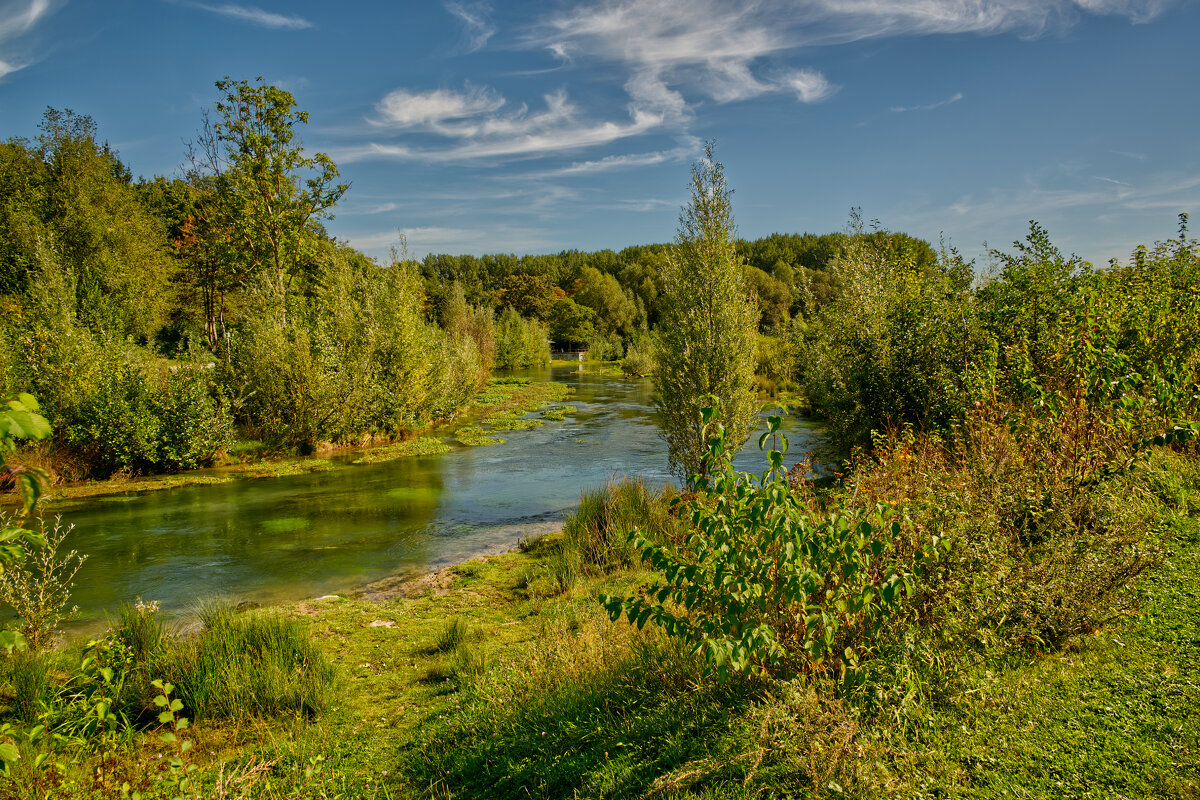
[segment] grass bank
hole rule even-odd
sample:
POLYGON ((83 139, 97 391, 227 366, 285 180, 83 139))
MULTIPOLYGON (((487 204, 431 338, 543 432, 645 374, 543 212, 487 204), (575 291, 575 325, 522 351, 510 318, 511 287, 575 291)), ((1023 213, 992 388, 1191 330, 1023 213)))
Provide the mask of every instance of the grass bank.
MULTIPOLYGON (((217 468, 149 476, 115 475, 106 480, 94 480, 56 484, 46 493, 44 502, 56 504, 52 509, 55 513, 63 511, 62 503, 104 497, 127 496, 182 487, 228 483, 236 480, 270 478, 319 472, 345 467, 347 462, 354 465, 371 464, 403 458, 452 452, 454 445, 499 444, 505 439, 489 435, 489 431, 517 431, 539 426, 546 420, 559 421, 576 410, 560 403, 570 395, 570 387, 560 383, 519 378, 498 378, 492 380, 462 411, 454 421, 442 423, 417 436, 393 441, 384 440, 365 448, 326 448, 323 456, 283 457, 263 449, 257 442, 240 442, 217 468), (544 412, 533 418, 528 417, 544 407, 544 412)), ((16 493, 0 494, 0 506, 18 504, 16 493)))
MULTIPOLYGON (((682 644, 653 629, 611 623, 595 597, 633 592, 651 580, 619 546, 630 523, 652 527, 663 542, 678 539, 677 521, 664 511, 672 495, 634 484, 619 484, 585 495, 565 531, 523 545, 523 549, 451 568, 413 582, 382 602, 335 596, 280 609, 333 670, 319 713, 204 715, 186 733, 195 743, 188 756, 202 797, 337 798, 1163 797, 1192 797, 1200 793, 1200 647, 1194 634, 1200 617, 1200 469, 1194 456, 1162 450, 1110 487, 1124 519, 1145 529, 1152 563, 1112 598, 1111 613, 1056 645, 1010 646, 995 640, 999 630, 954 631, 946 618, 887 643, 876 657, 888 677, 874 697, 842 693, 821 675, 777 677, 755 672, 721 681, 682 644)), ((141 777, 145 797, 166 797, 157 778, 172 776, 166 749, 152 730, 130 735, 109 755, 112 770, 141 777)), ((911 492, 917 514, 931 462, 893 448, 891 463, 824 497, 832 505, 840 491, 882 491, 884 468, 889 490, 911 492)), ((40 794, 18 780, 0 784, 10 797, 107 797, 94 780, 101 755, 81 743, 67 771, 73 782, 40 794)), ((66 675, 65 661, 48 673, 66 675)))

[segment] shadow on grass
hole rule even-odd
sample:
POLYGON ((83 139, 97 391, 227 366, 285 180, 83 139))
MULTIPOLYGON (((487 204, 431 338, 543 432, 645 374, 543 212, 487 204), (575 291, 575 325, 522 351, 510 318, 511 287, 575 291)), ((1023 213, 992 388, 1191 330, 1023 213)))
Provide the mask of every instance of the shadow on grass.
MULTIPOLYGON (((529 691, 504 701, 470 703, 459 717, 434 721, 405 748, 403 769, 413 784, 430 787, 432 796, 490 798, 643 797, 661 791, 666 797, 682 787, 699 790, 714 781, 736 790, 754 763, 744 755, 748 743, 736 735, 748 708, 762 699, 766 686, 754 680, 734 680, 721 684, 703 675, 693 659, 671 647, 648 647, 612 669, 566 682, 548 691, 529 691)), ((722 791, 720 796, 735 796, 743 792, 722 791)))

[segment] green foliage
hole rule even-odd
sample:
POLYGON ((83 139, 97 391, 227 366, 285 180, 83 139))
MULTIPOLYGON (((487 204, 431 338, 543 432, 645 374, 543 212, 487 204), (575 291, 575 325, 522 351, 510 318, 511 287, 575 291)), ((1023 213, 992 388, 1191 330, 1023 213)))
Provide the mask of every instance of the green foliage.
POLYGON ((497 323, 496 338, 496 368, 501 369, 516 369, 544 365, 549 362, 549 328, 536 320, 523 318, 513 307, 508 307, 501 313, 497 323))
MULTIPOLYGON (((12 563, 0 575, 0 602, 12 609, 20 620, 19 632, 30 649, 38 650, 51 644, 58 625, 72 616, 75 608, 67 609, 73 579, 86 558, 73 550, 60 555, 60 548, 74 526, 64 524, 56 517, 52 525, 48 525, 44 517, 40 517, 38 531, 30 539, 23 559, 12 563)), ((0 513, 0 524, 7 525, 9 519, 0 513)))
POLYGON ((983 349, 970 292, 971 268, 952 250, 943 249, 939 261, 929 265, 908 243, 864 233, 860 216, 855 210, 845 248, 830 268, 843 286, 841 296, 818 311, 799 338, 799 381, 815 412, 824 419, 844 447, 868 443, 871 431, 900 427, 905 424, 944 428, 962 417, 966 401, 964 391, 966 376, 983 349))
POLYGON ((598 335, 594 326, 596 314, 592 308, 578 304, 571 298, 559 298, 554 301, 549 312, 549 325, 550 335, 555 345, 565 348, 586 348, 598 335))
MULTIPOLYGON (((268 281, 257 284, 251 299, 261 312, 241 322, 231 339, 230 359, 220 375, 229 396, 237 400, 237 416, 249 432, 264 440, 309 451, 322 441, 354 443, 366 433, 393 434, 426 426, 430 421, 450 415, 474 394, 483 367, 479 349, 468 325, 449 335, 423 319, 421 288, 411 264, 400 262, 383 269, 345 247, 323 247, 317 279, 310 296, 278 296, 268 281)), ((481 320, 480 336, 485 338, 489 327, 481 320)))
POLYGON ((311 256, 313 226, 328 215, 349 186, 335 182, 339 175, 336 164, 324 153, 307 156, 297 138, 299 126, 308 122, 307 112, 297 110, 294 97, 287 91, 266 83, 232 79, 227 76, 215 83, 223 98, 214 106, 219 118, 204 130, 195 167, 212 182, 223 220, 231 231, 238 272, 245 277, 264 272, 279 294, 285 293, 311 256))
POLYGON ((655 354, 655 401, 663 438, 667 441, 671 468, 684 477, 696 472, 706 448, 699 411, 707 395, 718 397, 721 419, 732 442, 739 445, 748 437, 755 410, 752 380, 756 311, 747 293, 733 238, 733 215, 723 167, 715 158, 713 142, 706 144, 704 160, 693 165, 691 200, 681 213, 675 249, 668 256, 660 325, 655 354))
POLYGON ((653 373, 655 368, 652 350, 648 351, 639 350, 635 345, 631 344, 627 349, 621 364, 623 373, 629 376, 644 377, 653 373))
POLYGON ((632 332, 637 321, 638 313, 636 302, 631 292, 627 293, 614 276, 600 271, 590 266, 584 266, 581 270, 571 300, 580 305, 593 310, 598 332, 603 336, 625 336, 632 332))
POLYGON ((36 146, 19 139, 0 147, 0 187, 6 189, 0 209, 0 294, 21 298, 36 294, 42 281, 62 282, 67 288, 63 299, 82 324, 123 337, 129 334, 142 340, 152 337, 166 320, 172 300, 171 281, 175 271, 161 223, 143 208, 126 168, 108 145, 97 143, 95 122, 84 114, 47 109, 36 146))
MULTIPOLYGON (((35 398, 27 393, 22 393, 6 401, 0 411, 0 467, 3 471, 2 487, 11 482, 15 485, 23 503, 25 514, 29 512, 38 500, 47 477, 43 470, 18 464, 10 463, 11 456, 17 452, 19 441, 46 439, 51 435, 50 423, 40 414, 40 408, 35 398)), ((10 529, 4 527, 0 546, 8 541, 7 534, 10 529)), ((3 563, 9 558, 0 556, 0 573, 3 563)))
MULTIPOLYGON (((905 530, 905 520, 886 506, 826 516, 808 509, 793 490, 783 465, 783 450, 767 450, 770 467, 760 476, 734 472, 725 429, 717 423, 715 409, 704 409, 704 418, 712 437, 701 471, 690 484, 693 493, 679 503, 678 513, 692 524, 684 544, 657 543, 639 531, 630 538, 645 563, 665 577, 638 596, 600 598, 614 621, 623 614, 640 628, 650 622, 686 640, 722 674, 747 671, 755 668, 837 674, 849 688, 862 679, 861 665, 878 650, 878 643, 919 588, 921 576, 940 555, 940 537, 912 546, 915 537, 905 530)), ((759 446, 777 432, 782 418, 772 416, 759 446)))

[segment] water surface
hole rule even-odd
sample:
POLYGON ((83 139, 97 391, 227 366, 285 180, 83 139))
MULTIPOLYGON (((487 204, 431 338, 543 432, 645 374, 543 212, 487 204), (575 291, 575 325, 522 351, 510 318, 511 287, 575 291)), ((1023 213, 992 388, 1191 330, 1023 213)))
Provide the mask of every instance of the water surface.
MULTIPOLYGON (((254 479, 105 498, 70 507, 63 520, 77 526, 66 544, 90 556, 77 577, 72 602, 80 606, 75 628, 92 628, 123 601, 158 600, 169 615, 187 614, 203 598, 217 596, 266 604, 353 590, 386 576, 423 571, 513 547, 517 540, 557 529, 584 490, 596 488, 615 474, 637 474, 655 484, 669 480, 666 448, 653 421, 650 381, 609 377, 566 366, 534 375, 566 383, 576 390, 565 402, 578 408, 578 414, 533 429, 500 433, 505 444, 481 447, 456 446, 453 452, 368 465, 343 463, 333 470, 296 476, 254 479)), ((821 446, 823 436, 817 426, 790 418, 784 425, 794 454, 821 446)), ((737 460, 738 468, 759 472, 765 466, 754 436, 737 460)))

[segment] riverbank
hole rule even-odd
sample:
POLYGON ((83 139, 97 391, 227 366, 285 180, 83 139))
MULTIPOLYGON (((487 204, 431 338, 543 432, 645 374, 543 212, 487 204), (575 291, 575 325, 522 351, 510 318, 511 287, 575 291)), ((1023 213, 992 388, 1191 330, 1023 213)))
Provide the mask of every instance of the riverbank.
POLYGON ((1200 651, 1192 633, 1200 619, 1200 485, 1194 465, 1170 458, 1158 462, 1138 501, 1155 507, 1150 521, 1162 535, 1166 556, 1130 591, 1126 614, 1057 650, 957 666, 963 670, 948 694, 915 698, 894 715, 846 705, 804 679, 747 678, 721 682, 659 633, 611 623, 595 599, 598 593, 624 593, 649 578, 638 570, 584 580, 560 594, 552 577, 561 536, 548 536, 528 548, 443 570, 406 593, 377 604, 352 598, 306 602, 289 609, 342 669, 338 707, 318 726, 298 726, 287 746, 247 738, 225 751, 231 766, 294 760, 306 748, 325 757, 326 773, 283 782, 302 796, 331 790, 340 779, 366 797, 671 797, 848 796, 1181 797, 1200 791, 1200 651))
MULTIPOLYGON (((652 578, 640 569, 563 571, 570 561, 564 533, 549 534, 510 551, 355 593, 310 599, 248 614, 247 619, 287 619, 335 670, 319 714, 200 716, 189 726, 190 756, 202 795, 248 798, 551 798, 952 797, 1189 797, 1200 791, 1200 654, 1194 634, 1200 619, 1200 468, 1194 456, 1162 450, 1106 488, 1115 517, 1149 533, 1139 546, 1154 556, 1143 573, 1114 599, 1117 615, 1055 647, 997 647, 929 621, 911 629, 907 657, 890 645, 877 655, 888 678, 878 697, 844 696, 820 676, 750 674, 721 680, 681 644, 652 629, 611 622, 596 596, 631 593, 652 578), (908 682, 887 671, 908 664, 908 682)), ((911 513, 943 513, 925 507, 918 489, 937 474, 936 460, 904 450, 859 475, 854 486, 831 489, 834 504, 843 492, 876 492, 883 477, 908 493, 911 513)), ((122 747, 113 774, 141 776, 144 797, 158 797, 156 779, 173 775, 152 729, 122 747)), ((77 779, 95 767, 94 753, 75 766, 77 779)), ((1014 593, 1030 585, 1014 575, 1014 593)))
MULTIPOLYGON (((245 449, 232 459, 227 456, 217 467, 178 473, 148 476, 115 475, 105 480, 92 480, 54 484, 43 496, 43 503, 56 505, 51 510, 58 513, 60 503, 174 489, 183 487, 220 484, 242 479, 256 479, 290 476, 326 471, 350 464, 367 464, 408 457, 450 452, 459 429, 479 424, 486 430, 496 429, 511 430, 520 429, 511 423, 545 406, 559 403, 570 395, 569 387, 555 381, 526 378, 494 378, 453 420, 439 422, 414 437, 397 440, 381 440, 366 447, 347 445, 322 447, 318 456, 279 456, 258 448, 245 449)), ((0 494, 0 507, 19 503, 16 493, 0 494)), ((551 411, 551 419, 574 412, 568 405, 551 411)))

